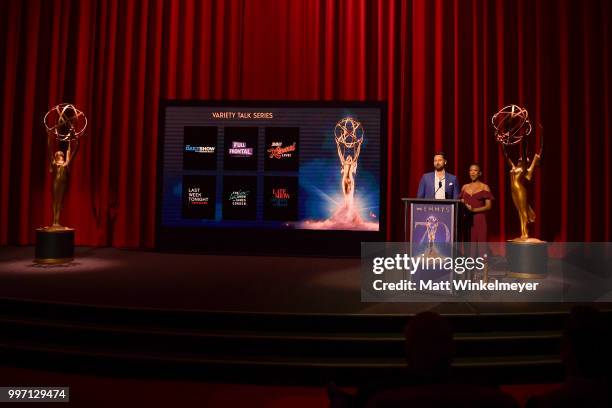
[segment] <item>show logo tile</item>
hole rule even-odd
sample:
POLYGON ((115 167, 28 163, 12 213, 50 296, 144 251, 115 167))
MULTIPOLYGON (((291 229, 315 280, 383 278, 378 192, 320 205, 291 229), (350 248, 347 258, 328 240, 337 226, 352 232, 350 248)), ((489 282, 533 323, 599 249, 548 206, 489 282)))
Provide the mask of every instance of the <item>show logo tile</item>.
POLYGON ((290 221, 294 221, 298 219, 298 177, 270 176, 264 178, 264 219, 269 220, 290 221))
POLYGON ((217 127, 202 127, 184 126, 184 132, 183 155, 183 168, 187 170, 215 170, 217 162, 217 127))
POLYGON ((256 219, 257 179, 255 176, 225 176, 223 179, 223 219, 232 220, 252 220, 256 219))
POLYGON ((227 127, 224 131, 224 168, 227 170, 257 170, 257 166, 258 128, 254 127, 227 127))
POLYGON ((264 170, 290 171, 297 171, 299 167, 299 127, 265 127, 265 147, 264 170))
POLYGON ((197 219, 215 219, 216 193, 216 176, 185 175, 183 178, 182 199, 183 203, 182 208, 182 214, 184 218, 197 219))

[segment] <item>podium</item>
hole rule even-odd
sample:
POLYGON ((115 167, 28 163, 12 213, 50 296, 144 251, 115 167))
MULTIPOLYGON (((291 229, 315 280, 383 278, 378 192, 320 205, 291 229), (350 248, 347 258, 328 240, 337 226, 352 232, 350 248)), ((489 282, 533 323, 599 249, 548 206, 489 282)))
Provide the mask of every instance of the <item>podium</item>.
POLYGON ((456 199, 441 199, 443 200, 429 199, 402 198, 404 210, 404 240, 413 244, 421 243, 423 238, 427 240, 429 236, 426 234, 433 234, 433 242, 451 246, 456 242, 460 241, 460 235, 462 208, 461 201, 456 199), (435 228, 435 232, 430 229, 435 228))
MULTIPOLYGON (((429 199, 402 198, 404 209, 404 240, 408 242, 410 257, 417 257, 421 256, 427 259, 435 258, 453 258, 456 252, 455 243, 460 241, 460 230, 462 205, 460 200, 452 199, 445 199, 441 200, 429 199)), ((440 267, 436 269, 421 270, 411 273, 409 280, 414 281, 450 281, 456 279, 453 272, 440 267)), ((452 289, 448 289, 451 294, 452 289)))

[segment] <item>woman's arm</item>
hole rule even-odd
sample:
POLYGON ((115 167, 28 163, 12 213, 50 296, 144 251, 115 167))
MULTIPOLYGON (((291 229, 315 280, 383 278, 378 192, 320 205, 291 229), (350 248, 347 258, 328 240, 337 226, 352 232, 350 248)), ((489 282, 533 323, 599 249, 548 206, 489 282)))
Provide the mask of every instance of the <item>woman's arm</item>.
POLYGON ((51 148, 52 147, 51 140, 51 135, 48 131, 47 144, 47 148, 49 163, 49 172, 52 172, 53 170, 54 158, 54 153, 51 148))
POLYGON ((356 150, 354 160, 356 162, 360 154, 361 143, 363 142, 363 139, 357 143, 357 148, 354 150, 356 150))
POLYGON ((67 157, 66 161, 65 166, 69 166, 70 163, 76 156, 78 152, 79 148, 79 143, 78 138, 74 140, 75 146, 74 151, 71 152, 72 141, 71 143, 70 141, 68 146, 67 153, 67 157))
POLYGON ((536 165, 539 164, 540 159, 540 155, 536 153, 534 156, 534 158, 529 167, 525 176, 525 177, 529 182, 531 179, 536 165))
POLYGON ((344 161, 345 161, 344 157, 341 151, 340 145, 338 141, 339 140, 336 140, 338 156, 339 156, 341 163, 342 167, 344 165, 344 161))
POLYGON ((492 208, 491 200, 490 199, 486 199, 485 201, 485 205, 483 207, 475 208, 471 208, 471 211, 474 213, 478 213, 488 211, 492 208))

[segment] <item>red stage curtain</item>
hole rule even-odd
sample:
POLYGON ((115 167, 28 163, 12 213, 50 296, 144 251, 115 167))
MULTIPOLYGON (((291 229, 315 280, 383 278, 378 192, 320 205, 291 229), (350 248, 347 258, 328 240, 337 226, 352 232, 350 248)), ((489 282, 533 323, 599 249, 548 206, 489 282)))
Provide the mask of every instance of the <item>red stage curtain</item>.
POLYGON ((50 223, 50 178, 45 161, 45 134, 40 121, 50 106, 70 100, 87 114, 91 125, 74 166, 64 214, 65 223, 78 228, 77 244, 152 247, 154 239, 158 99, 165 98, 236 99, 381 100, 389 103, 387 210, 390 239, 400 238, 401 196, 414 196, 420 175, 432 168, 432 153, 441 148, 449 154, 449 170, 466 183, 468 164, 475 159, 482 164, 485 177, 497 199, 489 219, 491 239, 502 239, 518 234, 518 222, 509 195, 507 171, 491 132, 490 117, 499 108, 512 102, 527 107, 532 118, 546 129, 545 157, 537 175, 532 196, 538 219, 534 233, 545 240, 611 240, 610 57, 610 2, 605 0, 490 1, 486 0, 339 1, 305 0, 134 1, 2 0, 0 5, 1 111, 0 244, 32 244, 34 228, 50 223))

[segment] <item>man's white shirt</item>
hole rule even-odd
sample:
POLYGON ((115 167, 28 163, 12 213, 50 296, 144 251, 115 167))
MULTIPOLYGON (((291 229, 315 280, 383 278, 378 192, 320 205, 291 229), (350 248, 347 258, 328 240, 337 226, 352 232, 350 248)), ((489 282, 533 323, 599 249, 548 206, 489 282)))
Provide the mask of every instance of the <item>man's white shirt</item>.
POLYGON ((441 178, 438 178, 438 172, 435 172, 434 182, 435 182, 434 188, 435 194, 435 199, 444 199, 446 198, 445 193, 445 172, 442 173, 441 178), (440 181, 441 183, 441 188, 440 185, 440 181))

